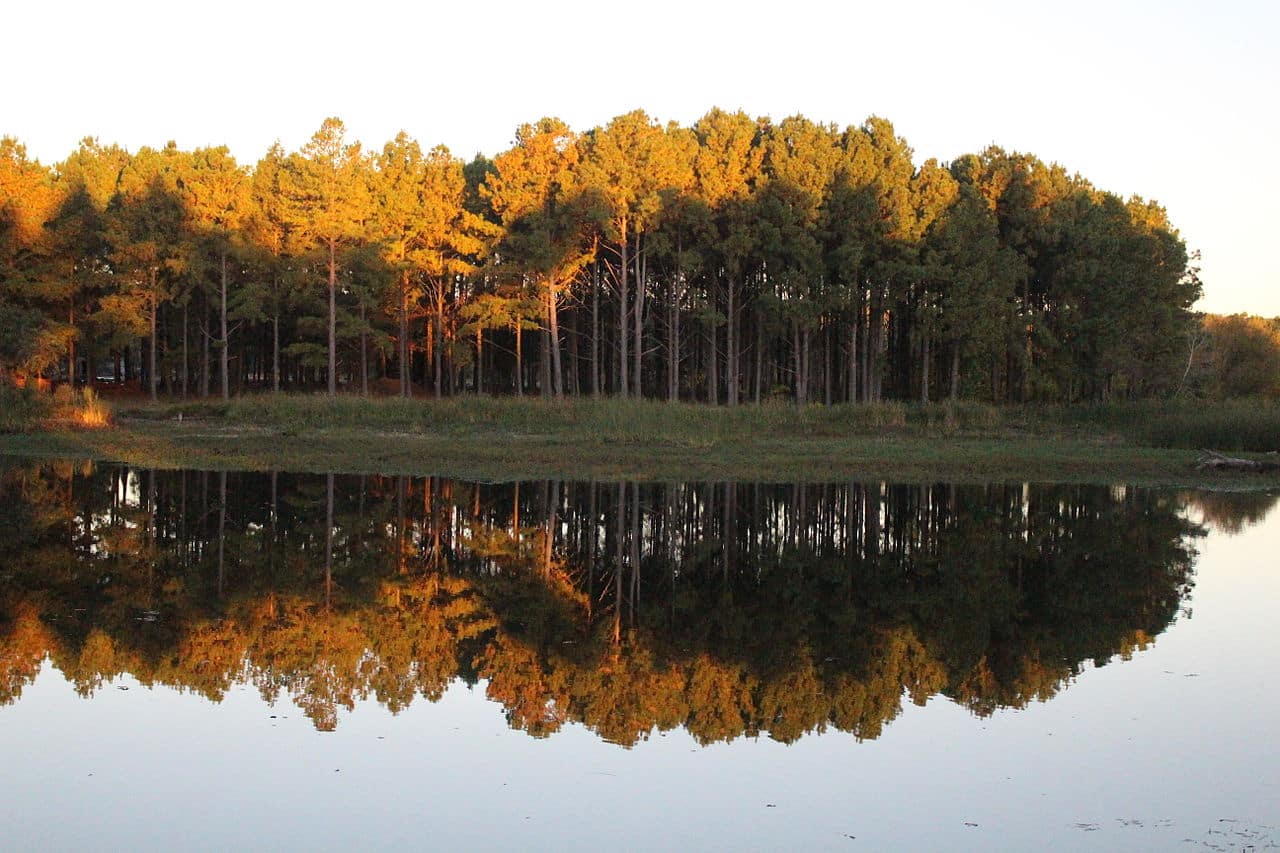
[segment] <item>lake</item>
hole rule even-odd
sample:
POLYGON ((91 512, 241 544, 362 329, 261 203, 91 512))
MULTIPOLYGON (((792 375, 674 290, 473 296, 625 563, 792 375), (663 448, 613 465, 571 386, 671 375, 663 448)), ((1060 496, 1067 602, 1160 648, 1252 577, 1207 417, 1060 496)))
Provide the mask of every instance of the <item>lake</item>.
POLYGON ((0 459, 0 836, 8 849, 341 849, 381 847, 579 849, 1264 849, 1280 847, 1280 559, 1280 495, 1045 484, 467 482, 438 478, 182 471, 0 459))

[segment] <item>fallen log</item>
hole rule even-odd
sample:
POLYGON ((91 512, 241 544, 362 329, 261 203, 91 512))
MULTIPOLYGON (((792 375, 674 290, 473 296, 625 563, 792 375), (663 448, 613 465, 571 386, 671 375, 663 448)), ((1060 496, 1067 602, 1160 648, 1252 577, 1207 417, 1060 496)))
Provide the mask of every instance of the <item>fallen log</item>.
POLYGON ((1261 473, 1271 471, 1280 470, 1280 460, 1258 460, 1227 456, 1218 452, 1206 449, 1201 451, 1196 464, 1196 470, 1236 471, 1254 473, 1261 473))

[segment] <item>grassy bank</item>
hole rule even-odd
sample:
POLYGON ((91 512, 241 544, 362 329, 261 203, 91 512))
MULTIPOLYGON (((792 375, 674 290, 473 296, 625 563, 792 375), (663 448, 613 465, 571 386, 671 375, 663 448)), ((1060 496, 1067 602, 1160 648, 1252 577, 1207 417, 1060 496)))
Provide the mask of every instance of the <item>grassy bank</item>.
POLYGON ((544 477, 595 478, 794 480, 883 479, 977 481, 1017 479, 1193 485, 1280 485, 1280 478, 1195 473, 1194 448, 1269 450, 1280 446, 1280 407, 1263 404, 1150 403, 1092 407, 1008 407, 887 404, 799 408, 783 404, 730 408, 645 401, 464 398, 440 401, 285 395, 244 398, 230 402, 150 403, 117 400, 108 428, 86 429, 75 406, 0 438, 0 453, 117 460, 167 467, 436 474, 495 480, 544 477))

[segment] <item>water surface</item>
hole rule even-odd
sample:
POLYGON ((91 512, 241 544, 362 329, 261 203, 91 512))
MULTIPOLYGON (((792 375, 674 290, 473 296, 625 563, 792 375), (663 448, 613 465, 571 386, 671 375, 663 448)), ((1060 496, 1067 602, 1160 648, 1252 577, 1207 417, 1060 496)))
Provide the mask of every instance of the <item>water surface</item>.
POLYGON ((1271 564, 1280 542, 1273 495, 1194 493, 1097 486, 682 483, 469 483, 440 479, 164 471, 9 461, 0 478, 0 747, 10 772, 0 786, 0 832, 23 847, 339 847, 382 845, 772 849, 921 847, 1154 849, 1280 845, 1275 714, 1280 647, 1270 620, 1280 583, 1271 564))

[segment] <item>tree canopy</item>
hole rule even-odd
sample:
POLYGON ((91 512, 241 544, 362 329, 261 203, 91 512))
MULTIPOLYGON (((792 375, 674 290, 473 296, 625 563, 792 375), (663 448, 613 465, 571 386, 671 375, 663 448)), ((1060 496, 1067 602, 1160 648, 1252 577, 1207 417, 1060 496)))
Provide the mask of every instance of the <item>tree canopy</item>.
POLYGON ((51 168, 31 160, 16 139, 0 140, 0 308, 7 339, 0 353, 4 375, 138 383, 155 394, 231 394, 257 387, 451 394, 469 392, 607 393, 736 404, 777 396, 822 403, 966 397, 995 401, 1079 401, 1173 394, 1184 385, 1187 337, 1198 325, 1190 309, 1201 291, 1192 255, 1158 203, 1122 198, 1033 155, 995 148, 917 164, 909 143, 881 116, 844 129, 794 115, 778 121, 713 109, 690 127, 663 123, 638 109, 581 133, 550 116, 518 127, 510 150, 464 162, 442 147, 425 148, 402 132, 378 150, 348 140, 342 121, 330 117, 298 152, 275 147, 250 168, 237 164, 226 148, 124 150, 89 139, 51 168))

